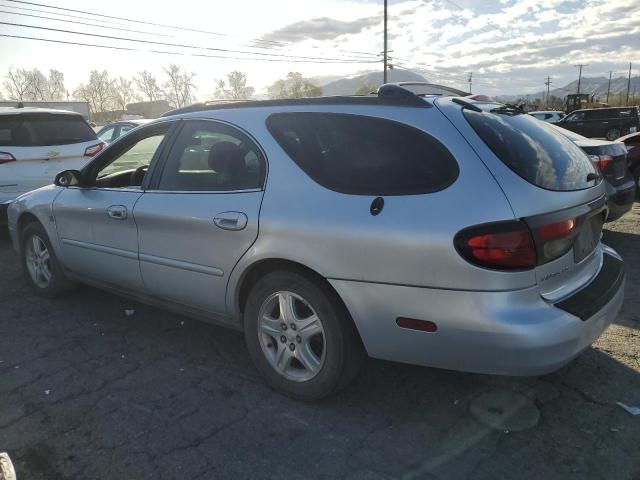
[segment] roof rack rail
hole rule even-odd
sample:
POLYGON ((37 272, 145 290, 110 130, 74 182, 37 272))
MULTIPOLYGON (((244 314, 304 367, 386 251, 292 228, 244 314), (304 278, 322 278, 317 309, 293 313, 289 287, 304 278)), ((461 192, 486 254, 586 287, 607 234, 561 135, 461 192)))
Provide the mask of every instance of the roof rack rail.
POLYGON ((246 108, 273 107, 309 106, 320 105, 360 105, 383 106, 398 106, 420 108, 430 108, 433 106, 418 96, 408 92, 401 96, 379 95, 341 96, 312 97, 293 99, 261 100, 253 100, 222 102, 202 102, 169 111, 160 116, 164 117, 200 111, 220 110, 246 108))

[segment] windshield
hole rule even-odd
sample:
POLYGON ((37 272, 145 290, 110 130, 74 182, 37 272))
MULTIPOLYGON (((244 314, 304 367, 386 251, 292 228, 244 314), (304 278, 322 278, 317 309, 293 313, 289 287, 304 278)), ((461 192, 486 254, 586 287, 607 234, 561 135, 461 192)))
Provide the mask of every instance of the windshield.
POLYGON ((551 126, 532 117, 509 109, 493 109, 494 113, 480 112, 464 109, 464 115, 474 130, 500 160, 521 177, 539 187, 556 191, 568 191, 584 189, 594 186, 598 180, 589 175, 596 172, 594 167, 584 152, 571 141, 551 126))

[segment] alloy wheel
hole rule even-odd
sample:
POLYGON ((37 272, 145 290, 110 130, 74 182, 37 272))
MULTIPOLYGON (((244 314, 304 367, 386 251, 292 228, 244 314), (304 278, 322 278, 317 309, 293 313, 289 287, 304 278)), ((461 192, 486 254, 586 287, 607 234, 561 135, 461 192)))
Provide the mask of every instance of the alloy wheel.
POLYGON ((324 363, 326 350, 324 330, 321 320, 309 303, 299 295, 289 291, 279 291, 269 296, 260 307, 257 332, 262 350, 272 368, 281 375, 290 380, 301 382, 310 380, 319 373, 324 363))
POLYGON ((52 277, 51 257, 46 244, 40 236, 33 234, 30 241, 26 242, 25 251, 25 258, 27 269, 33 282, 40 288, 44 288, 48 287, 52 277))

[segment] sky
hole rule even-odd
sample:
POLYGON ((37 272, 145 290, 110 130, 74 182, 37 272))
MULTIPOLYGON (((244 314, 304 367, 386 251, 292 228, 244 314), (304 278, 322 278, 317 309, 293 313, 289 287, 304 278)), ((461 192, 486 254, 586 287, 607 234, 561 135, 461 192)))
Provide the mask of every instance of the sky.
MULTIPOLYGON (((262 0, 157 2, 124 0, 93 2, 82 0, 36 0, 29 2, 0 0, 0 76, 12 68, 38 68, 43 71, 53 68, 63 71, 68 90, 87 80, 91 69, 107 69, 111 76, 131 77, 141 70, 149 70, 162 79, 164 66, 174 63, 196 73, 197 97, 201 100, 214 97, 215 81, 236 69, 247 73, 249 84, 262 94, 270 84, 294 70, 308 77, 349 76, 367 70, 382 69, 379 53, 383 50, 383 0, 262 0), (1 35, 33 37, 95 45, 84 46, 5 37, 1 35), (60 9, 64 8, 99 14, 93 15, 60 9), (124 48, 120 50, 101 48, 96 45, 124 48)), ((420 72, 430 81, 467 89, 468 72, 473 72, 473 92, 494 95, 543 91, 545 77, 551 76, 553 89, 576 79, 579 71, 574 65, 584 64, 583 77, 603 77, 612 69, 615 76, 626 76, 630 62, 636 63, 634 74, 640 74, 640 0, 388 0, 388 40, 392 65, 420 72)))

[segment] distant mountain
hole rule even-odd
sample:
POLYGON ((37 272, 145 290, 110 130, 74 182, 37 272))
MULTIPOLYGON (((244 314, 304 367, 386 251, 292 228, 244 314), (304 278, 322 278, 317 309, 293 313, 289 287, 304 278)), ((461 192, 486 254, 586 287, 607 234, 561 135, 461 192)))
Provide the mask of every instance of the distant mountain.
MULTIPOLYGON (((374 71, 347 78, 342 78, 338 80, 332 81, 324 85, 320 84, 322 86, 323 94, 328 96, 337 95, 353 95, 362 85, 369 85, 377 89, 383 82, 383 73, 379 71, 374 71)), ((413 81, 426 82, 427 80, 421 75, 408 70, 400 69, 388 70, 387 81, 390 82, 413 81)))
MULTIPOLYGON (((580 92, 595 95, 596 101, 606 102, 606 98, 609 79, 606 77, 599 77, 593 78, 583 77, 580 83, 580 92)), ((618 77, 611 80, 610 99, 622 95, 626 98, 628 77, 618 77)), ((577 93, 577 89, 578 81, 576 80, 560 88, 552 88, 549 95, 563 98, 568 94, 577 93)), ((512 101, 523 98, 529 97, 531 101, 538 99, 545 99, 547 94, 546 90, 530 94, 508 95, 499 97, 500 100, 507 101, 512 101)), ((640 76, 631 77, 630 92, 631 97, 635 91, 636 98, 640 98, 640 76)))

